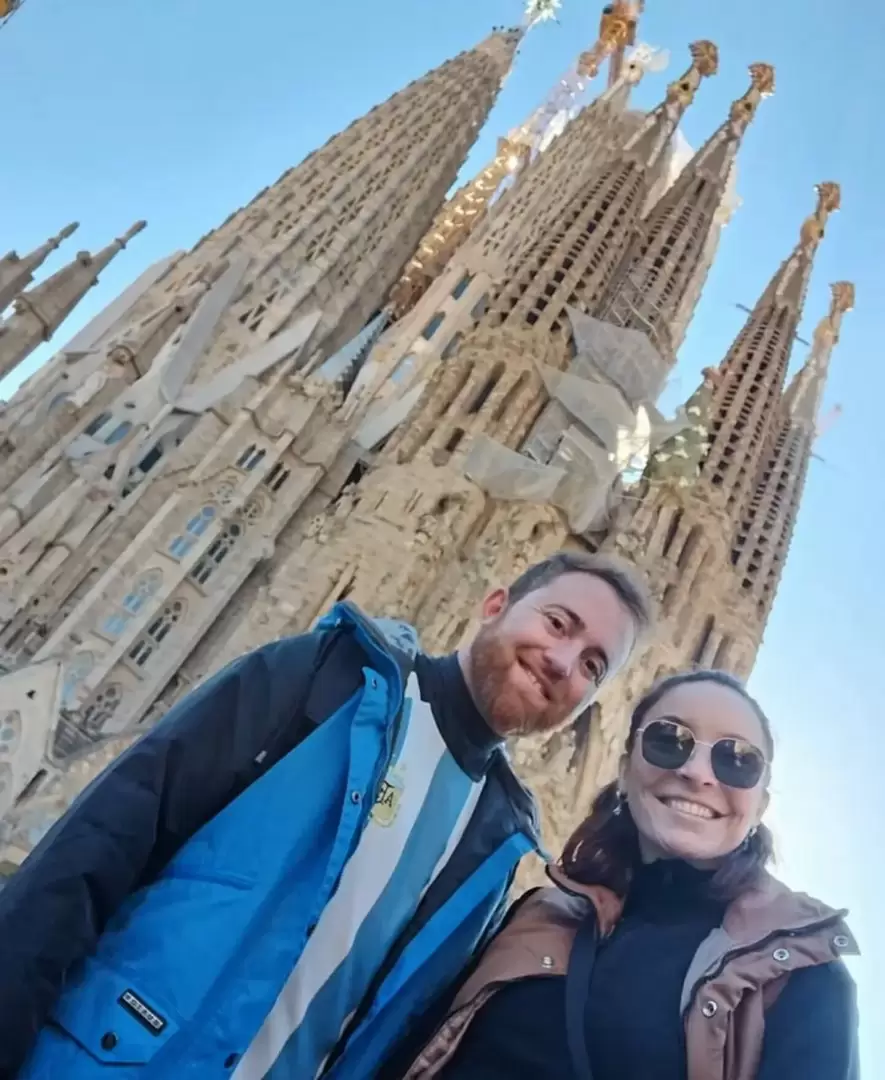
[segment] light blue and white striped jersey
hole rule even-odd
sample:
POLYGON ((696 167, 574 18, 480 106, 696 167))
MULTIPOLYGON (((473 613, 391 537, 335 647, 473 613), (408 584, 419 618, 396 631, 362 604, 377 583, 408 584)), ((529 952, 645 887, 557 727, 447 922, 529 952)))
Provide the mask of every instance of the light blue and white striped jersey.
POLYGON ((451 857, 478 802, 486 779, 475 781, 463 771, 447 747, 428 702, 422 700, 417 674, 412 673, 406 688, 400 744, 379 791, 371 816, 332 896, 269 1015, 233 1074, 234 1080, 305 1080, 316 1076, 366 992, 387 953, 413 915, 424 893, 451 857))

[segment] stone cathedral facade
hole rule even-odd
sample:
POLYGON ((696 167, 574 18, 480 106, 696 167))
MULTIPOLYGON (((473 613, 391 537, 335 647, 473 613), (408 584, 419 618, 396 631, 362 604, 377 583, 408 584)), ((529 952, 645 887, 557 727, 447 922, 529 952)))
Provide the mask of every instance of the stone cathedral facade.
MULTIPOLYGON (((375 614, 411 618, 430 650, 450 650, 469 634, 483 592, 562 546, 615 551, 643 567, 662 608, 662 630, 637 663, 570 732, 518 750, 518 762, 541 796, 552 845, 615 767, 626 703, 659 673, 692 663, 713 664, 747 675, 760 644, 796 521, 827 365, 854 290, 839 282, 806 362, 787 386, 787 368, 817 248, 840 195, 834 183, 821 184, 795 247, 770 280, 731 349, 672 421, 654 408, 706 279, 733 190, 736 155, 763 98, 773 90, 773 69, 758 63, 722 124, 687 162, 673 156, 680 120, 719 63, 714 44, 693 43, 685 72, 662 88, 660 104, 647 114, 630 109, 630 89, 650 73, 650 49, 623 54, 636 32, 629 5, 607 7, 599 35, 540 113, 499 142, 494 160, 446 201, 461 165, 489 113, 523 38, 519 30, 499 30, 376 107, 257 195, 196 245, 153 266, 18 389, 0 415, 0 859, 18 862, 80 788, 196 684, 237 655, 281 635, 302 632, 331 604, 346 597, 375 614), (609 85, 579 110, 574 102, 610 55, 609 85)), ((0 323, 0 373, 7 374, 56 329, 115 253, 141 230, 140 222, 109 247, 32 284, 40 266, 74 227, 23 258, 12 252, 0 261, 0 300, 13 311, 0 323)))

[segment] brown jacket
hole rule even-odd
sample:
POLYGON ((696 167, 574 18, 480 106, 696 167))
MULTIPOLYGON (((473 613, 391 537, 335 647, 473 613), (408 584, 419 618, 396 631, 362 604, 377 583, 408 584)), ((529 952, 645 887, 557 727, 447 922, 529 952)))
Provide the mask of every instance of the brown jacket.
MULTIPOLYGON (((754 1080, 760 1059, 764 1029, 764 1012, 793 970, 826 963, 858 951, 854 940, 843 921, 844 912, 837 912, 804 895, 794 893, 768 875, 758 887, 730 904, 721 926, 701 944, 687 972, 683 985, 682 1006, 687 1052, 687 1080, 754 1080)), ((476 969, 462 987, 444 1021, 408 1071, 404 1080, 427 1080, 438 1075, 451 1058, 475 1015, 503 984, 531 976, 565 976, 576 932, 587 912, 587 901, 595 906, 602 936, 611 933, 620 917, 623 903, 613 892, 601 886, 583 886, 569 880, 558 867, 547 870, 555 885, 530 894, 489 946, 476 969)))

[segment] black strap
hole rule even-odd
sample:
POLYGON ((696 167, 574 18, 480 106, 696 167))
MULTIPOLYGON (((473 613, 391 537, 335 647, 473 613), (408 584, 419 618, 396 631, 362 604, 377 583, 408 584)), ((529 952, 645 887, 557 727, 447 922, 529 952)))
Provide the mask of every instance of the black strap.
POLYGON ((571 952, 566 979, 566 1000, 565 1004, 567 1041, 575 1080, 593 1080, 586 1034, 586 1021, 587 1005, 598 943, 598 921, 595 911, 584 919, 579 929, 571 952))

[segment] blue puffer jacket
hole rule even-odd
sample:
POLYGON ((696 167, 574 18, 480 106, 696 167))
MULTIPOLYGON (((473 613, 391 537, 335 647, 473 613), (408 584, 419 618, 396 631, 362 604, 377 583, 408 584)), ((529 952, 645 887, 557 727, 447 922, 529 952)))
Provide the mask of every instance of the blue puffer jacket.
MULTIPOLYGON (((411 627, 374 623, 347 604, 336 607, 314 633, 272 644, 240 660, 190 695, 83 794, 0 894, 0 1076, 25 1080, 145 1080, 229 1077, 275 1001, 360 836, 393 751, 407 676, 417 646, 411 627)), ((475 812, 451 858, 424 896, 327 1066, 327 1074, 341 1080, 369 1077, 418 1012, 452 982, 471 955, 496 925, 517 861, 537 843, 533 803, 500 753, 494 762, 475 812)))

